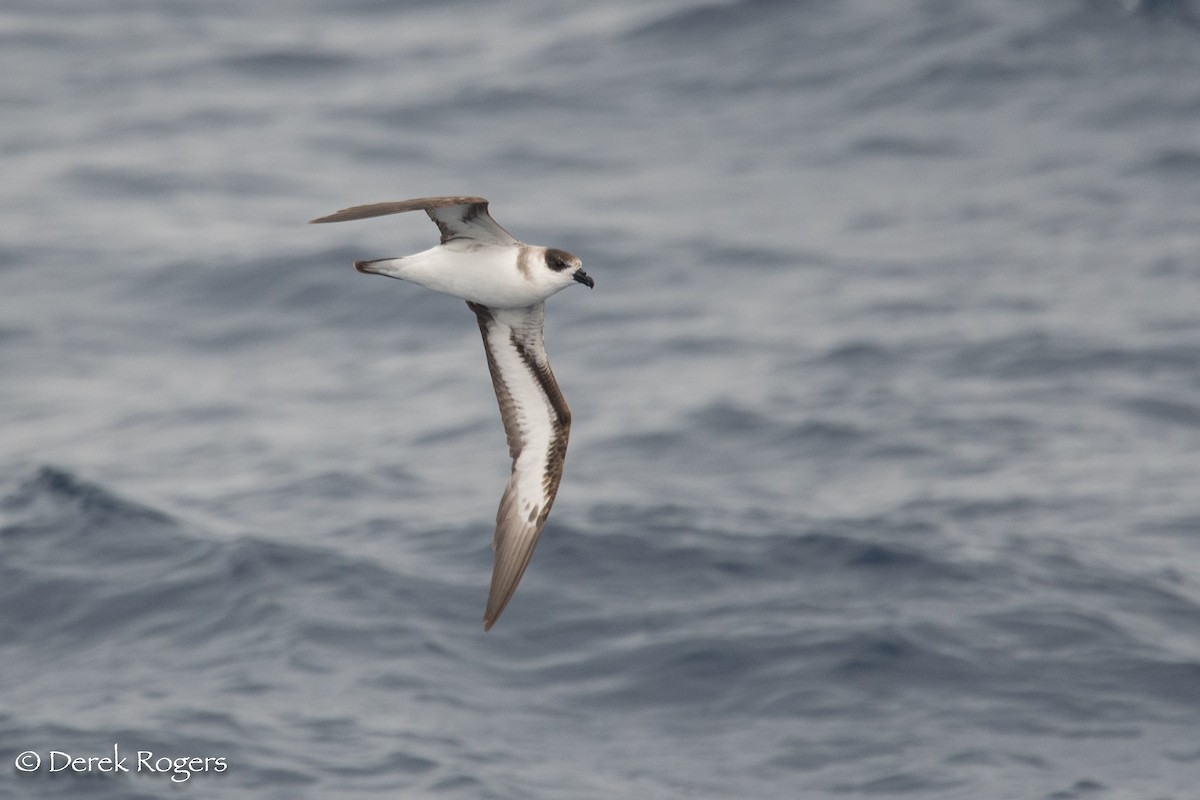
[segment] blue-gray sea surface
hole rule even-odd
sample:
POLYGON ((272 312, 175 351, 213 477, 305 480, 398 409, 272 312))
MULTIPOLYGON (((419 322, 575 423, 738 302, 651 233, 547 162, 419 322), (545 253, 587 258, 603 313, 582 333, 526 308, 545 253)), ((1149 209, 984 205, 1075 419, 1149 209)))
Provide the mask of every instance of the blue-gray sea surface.
POLYGON ((843 798, 1194 800, 1200 788, 1200 6, 1168 0, 816 0, 517 2, 6 0, 0 29, 0 797, 109 798, 843 798), (520 238, 577 253, 597 285, 565 291, 547 304, 547 348, 575 418, 563 487, 523 586, 491 634, 481 630, 494 514, 510 466, 474 318, 461 301, 353 271, 351 261, 422 251, 438 233, 421 214, 320 227, 305 221, 355 203, 459 192, 489 197, 495 217, 520 238), (64 757, 112 756, 115 744, 130 774, 64 769, 64 757), (164 769, 183 756, 211 759, 179 786, 164 769))

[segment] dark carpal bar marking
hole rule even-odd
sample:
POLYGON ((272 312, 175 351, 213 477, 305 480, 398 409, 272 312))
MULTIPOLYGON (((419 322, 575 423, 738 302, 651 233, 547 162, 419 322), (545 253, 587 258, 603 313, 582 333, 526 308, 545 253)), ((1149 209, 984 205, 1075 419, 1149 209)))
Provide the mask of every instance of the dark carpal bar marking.
POLYGON ((514 332, 511 337, 513 345, 527 368, 537 381, 553 408, 556 415, 553 438, 550 444, 543 484, 546 494, 546 504, 540 517, 543 523, 554 501, 562 476, 571 423, 571 412, 547 362, 539 362, 530 354, 514 332))
POLYGON ((500 410, 511 459, 515 462, 525 445, 519 427, 515 423, 516 408, 510 391, 503 378, 490 344, 490 329, 494 319, 491 310, 484 306, 467 301, 468 306, 476 315, 484 345, 487 363, 500 410))
POLYGON ((532 356, 526 348, 525 344, 514 331, 510 338, 520 357, 537 381, 556 412, 558 425, 569 427, 571 420, 569 408, 554 377, 548 362, 538 360, 532 356))
MULTIPOLYGON (((547 466, 546 485, 548 497, 551 503, 560 481, 571 423, 571 412, 548 362, 537 359, 517 330, 513 328, 508 339, 529 372, 538 384, 554 411, 554 438, 547 466)), ((507 436, 511 458, 515 461, 525 445, 515 421, 516 407, 492 350, 490 333, 495 320, 491 309, 475 303, 466 303, 476 315, 485 347, 485 353, 507 436)))

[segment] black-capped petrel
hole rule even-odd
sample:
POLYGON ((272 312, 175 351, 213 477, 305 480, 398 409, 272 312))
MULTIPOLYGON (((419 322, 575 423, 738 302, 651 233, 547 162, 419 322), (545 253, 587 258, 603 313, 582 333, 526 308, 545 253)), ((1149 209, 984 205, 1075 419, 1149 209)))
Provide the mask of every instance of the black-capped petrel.
POLYGON ((512 472, 499 506, 493 545, 495 556, 491 585, 483 620, 485 631, 491 628, 511 598, 529 562, 555 498, 561 480, 572 415, 550 367, 543 345, 544 300, 574 283, 594 286, 578 258, 560 249, 528 245, 516 239, 490 217, 484 197, 427 197, 352 207, 311 221, 315 223, 341 222, 423 209, 442 232, 440 245, 411 256, 354 262, 357 271, 411 281, 429 289, 465 300, 477 318, 512 460, 512 472))

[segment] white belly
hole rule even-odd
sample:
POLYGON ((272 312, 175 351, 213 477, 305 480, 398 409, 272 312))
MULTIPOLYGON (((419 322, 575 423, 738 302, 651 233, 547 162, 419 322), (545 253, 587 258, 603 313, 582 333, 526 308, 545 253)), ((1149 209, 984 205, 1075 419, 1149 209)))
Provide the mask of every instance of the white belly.
POLYGON ((388 274, 419 284, 434 291, 495 308, 510 308, 527 307, 538 303, 566 286, 549 286, 537 280, 536 267, 523 272, 518 266, 519 248, 485 246, 470 250, 455 250, 440 246, 399 259, 388 265, 388 274))

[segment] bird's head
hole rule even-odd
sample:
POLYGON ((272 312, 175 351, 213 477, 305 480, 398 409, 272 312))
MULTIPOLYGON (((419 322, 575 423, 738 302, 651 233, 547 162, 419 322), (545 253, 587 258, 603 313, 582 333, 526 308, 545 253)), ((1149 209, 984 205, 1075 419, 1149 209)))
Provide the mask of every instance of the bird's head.
POLYGON ((562 250, 548 247, 545 251, 545 266, 556 276, 555 283, 561 283, 563 289, 572 282, 579 282, 590 288, 594 288, 594 281, 582 268, 581 259, 562 250))

